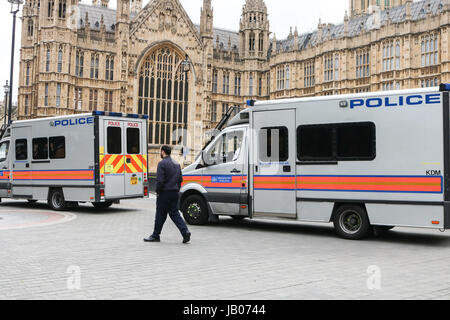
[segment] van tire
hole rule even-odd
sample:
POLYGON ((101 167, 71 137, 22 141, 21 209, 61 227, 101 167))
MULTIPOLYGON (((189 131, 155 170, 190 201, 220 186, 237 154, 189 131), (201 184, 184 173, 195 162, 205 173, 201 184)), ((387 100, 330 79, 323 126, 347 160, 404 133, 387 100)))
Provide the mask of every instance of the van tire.
POLYGON ((50 192, 48 200, 48 204, 53 210, 58 211, 63 211, 67 209, 67 203, 65 200, 64 195, 62 189, 52 189, 50 192))
POLYGON ((185 221, 190 225, 206 225, 208 222, 209 214, 207 206, 202 196, 198 195, 189 195, 183 202, 181 206, 181 210, 183 214, 185 221))
POLYGON ((336 209, 334 216, 334 228, 336 233, 341 237, 345 239, 354 240, 359 240, 364 238, 368 236, 372 228, 368 217, 366 212, 364 208, 358 205, 342 205, 336 209))
POLYGON ((111 207, 113 204, 113 202, 96 202, 91 204, 93 205, 93 206, 98 209, 105 209, 111 207))

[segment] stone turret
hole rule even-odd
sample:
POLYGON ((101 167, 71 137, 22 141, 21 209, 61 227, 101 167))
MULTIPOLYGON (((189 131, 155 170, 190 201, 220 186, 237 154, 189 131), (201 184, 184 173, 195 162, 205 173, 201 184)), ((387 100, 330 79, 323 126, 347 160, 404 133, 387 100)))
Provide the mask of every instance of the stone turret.
POLYGON ((203 7, 201 8, 200 29, 200 34, 203 40, 210 39, 214 38, 213 37, 213 10, 211 4, 211 0, 203 0, 203 7))
POLYGON ((267 9, 264 0, 247 0, 243 8, 243 12, 241 17, 240 26, 241 56, 245 59, 265 58, 269 45, 269 25, 267 9))
POLYGON ((139 13, 142 9, 142 0, 131 0, 131 10, 130 8, 131 13, 135 14, 139 13))

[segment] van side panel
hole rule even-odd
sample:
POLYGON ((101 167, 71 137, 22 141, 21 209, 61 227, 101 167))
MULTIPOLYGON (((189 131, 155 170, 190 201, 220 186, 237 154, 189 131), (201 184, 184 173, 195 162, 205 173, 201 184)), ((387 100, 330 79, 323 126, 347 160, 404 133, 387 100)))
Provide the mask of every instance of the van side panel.
POLYGON ((366 208, 368 213, 369 219, 372 225, 402 226, 405 227, 422 227, 442 229, 444 226, 444 214, 442 205, 432 206, 421 205, 387 204, 366 204, 366 208), (432 226, 430 221, 440 222, 432 226))
POLYGON ((12 165, 13 195, 14 199, 26 194, 28 199, 47 200, 50 188, 62 188, 66 201, 91 201, 91 194, 94 189, 94 163, 93 116, 89 114, 82 115, 25 121, 18 121, 12 124, 11 165, 12 165), (30 127, 30 132, 27 136, 28 152, 28 160, 18 161, 15 157, 15 140, 20 137, 15 134, 18 128, 26 126, 30 127), (83 192, 72 192, 72 188, 82 188, 83 192), (64 141, 64 149, 56 147, 61 144, 62 137, 64 141), (41 142, 35 139, 41 138, 41 142), (52 155, 50 149, 54 150, 52 155), (92 192, 87 191, 92 188, 92 192))
POLYGON ((296 132, 296 144, 291 144, 290 148, 301 150, 302 132, 307 132, 308 128, 348 126, 360 123, 373 124, 375 128, 375 139, 370 138, 375 148, 375 157, 360 158, 356 157, 351 159, 337 156, 340 145, 337 136, 337 129, 333 129, 333 156, 297 158, 296 190, 298 220, 329 222, 335 203, 356 203, 365 204, 371 223, 376 225, 424 227, 438 229, 450 226, 450 130, 449 93, 422 89, 407 92, 377 93, 330 98, 289 100, 281 102, 265 102, 252 108, 252 113, 282 110, 296 108, 296 130, 301 126, 304 131, 300 130, 296 132))

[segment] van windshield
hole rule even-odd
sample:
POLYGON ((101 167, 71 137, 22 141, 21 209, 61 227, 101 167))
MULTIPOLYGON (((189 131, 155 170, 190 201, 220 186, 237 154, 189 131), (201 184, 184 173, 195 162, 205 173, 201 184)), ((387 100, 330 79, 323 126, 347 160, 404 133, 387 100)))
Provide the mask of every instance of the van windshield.
POLYGON ((4 162, 7 158, 9 149, 9 146, 10 142, 9 141, 5 141, 0 144, 0 162, 4 162))

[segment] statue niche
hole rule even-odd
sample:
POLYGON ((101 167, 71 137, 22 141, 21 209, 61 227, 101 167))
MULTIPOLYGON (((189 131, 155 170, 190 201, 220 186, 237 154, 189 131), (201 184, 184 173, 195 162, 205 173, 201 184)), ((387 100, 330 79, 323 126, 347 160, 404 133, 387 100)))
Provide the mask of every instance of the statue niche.
POLYGON ((178 18, 174 10, 172 3, 169 2, 161 7, 160 9, 159 18, 159 31, 161 32, 171 30, 172 34, 176 34, 177 30, 177 22, 178 18))

